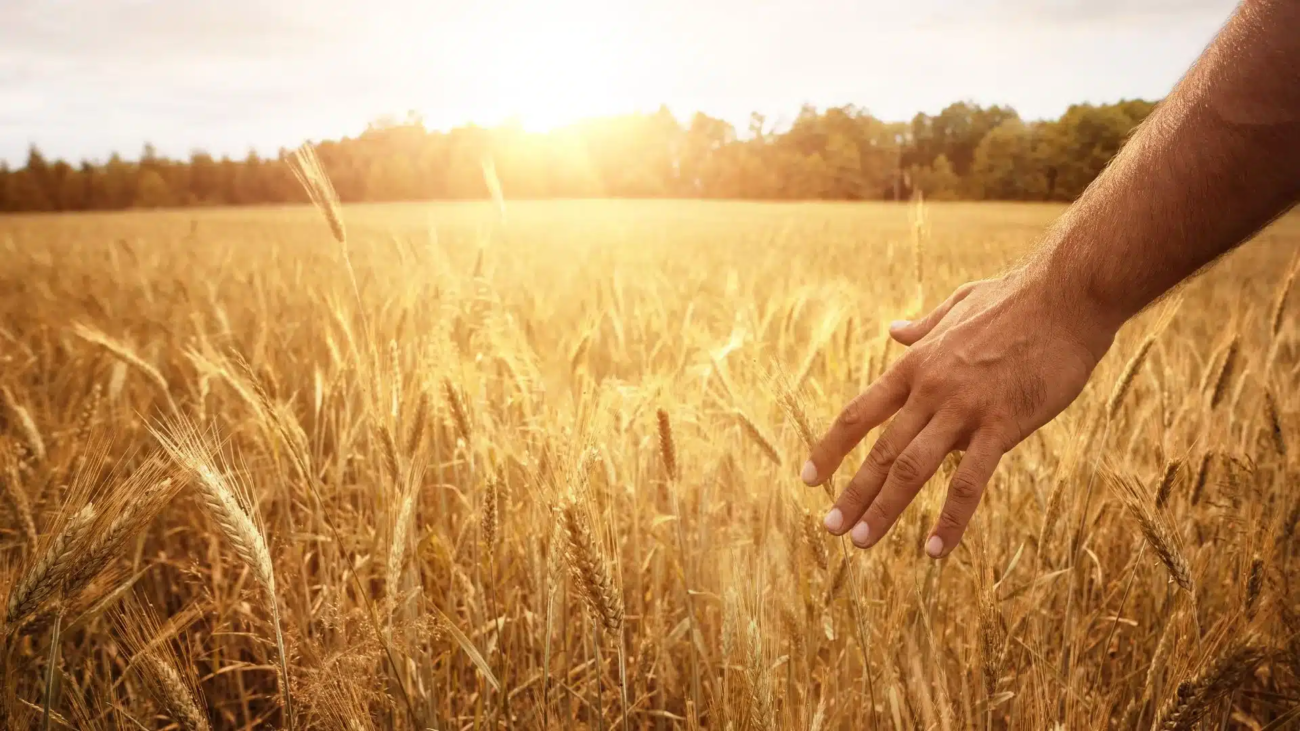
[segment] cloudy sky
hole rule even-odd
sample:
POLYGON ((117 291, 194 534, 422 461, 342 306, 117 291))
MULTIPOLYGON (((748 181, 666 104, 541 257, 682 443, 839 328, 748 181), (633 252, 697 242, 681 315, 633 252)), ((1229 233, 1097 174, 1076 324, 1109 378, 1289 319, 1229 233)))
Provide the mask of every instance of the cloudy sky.
POLYGON ((788 121, 802 104, 857 104, 886 119, 904 119, 960 99, 1013 105, 1027 118, 1055 116, 1073 102, 1162 96, 1206 44, 1236 4, 1230 0, 549 0, 210 0, 0 0, 0 159, 19 163, 32 142, 51 156, 102 159, 114 150, 135 158, 146 140, 170 156, 198 148, 237 155, 357 132, 378 115, 418 109, 434 128, 518 118, 528 128, 545 129, 580 117, 668 106, 683 120, 697 108, 743 126, 752 109, 788 121))

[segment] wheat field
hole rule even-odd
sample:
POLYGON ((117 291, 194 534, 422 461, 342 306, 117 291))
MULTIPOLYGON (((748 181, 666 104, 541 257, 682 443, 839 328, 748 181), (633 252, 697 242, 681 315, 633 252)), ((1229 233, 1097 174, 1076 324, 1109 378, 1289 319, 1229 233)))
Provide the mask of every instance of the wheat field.
POLYGON ((903 351, 885 336, 886 323, 936 304, 960 283, 994 274, 1028 250, 1061 208, 1052 205, 511 202, 347 207, 333 219, 312 207, 0 218, 1 555, 6 601, 0 712, 9 728, 150 729, 916 729, 1289 728, 1300 719, 1300 612, 1290 570, 1300 506, 1295 486, 1300 329, 1286 300, 1300 217, 1286 218, 1123 330, 1078 403, 1004 458, 962 547, 942 562, 925 558, 921 545, 942 501, 951 459, 881 544, 862 552, 819 528, 829 498, 798 481, 806 440, 903 351))

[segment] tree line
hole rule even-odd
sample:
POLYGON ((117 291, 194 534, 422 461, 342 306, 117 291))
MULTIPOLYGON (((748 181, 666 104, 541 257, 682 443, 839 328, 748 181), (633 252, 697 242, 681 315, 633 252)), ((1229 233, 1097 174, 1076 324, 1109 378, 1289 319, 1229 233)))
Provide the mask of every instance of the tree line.
MULTIPOLYGON (((787 129, 775 130, 762 115, 753 114, 743 136, 731 124, 698 112, 684 125, 667 110, 589 120, 545 133, 529 132, 516 125, 487 128, 470 125, 444 132, 429 130, 417 114, 379 119, 356 137, 320 142, 316 149, 343 202, 483 198, 487 193, 482 164, 490 159, 507 198, 614 197, 684 197, 793 200, 804 199, 887 200, 909 199, 916 191, 936 200, 1070 200, 1078 196, 1152 110, 1153 102, 1134 100, 1105 105, 1075 104, 1056 120, 1025 121, 1011 107, 953 103, 936 115, 918 114, 909 122, 885 122, 857 107, 803 108, 787 129)), ((0 162, 0 211, 63 211, 302 202, 305 197, 285 162, 287 149, 270 159, 251 152, 243 159, 217 158, 197 150, 186 160, 167 159, 147 144, 138 160, 128 161, 114 153, 105 163, 50 161, 32 146, 23 167, 13 169, 0 162)))

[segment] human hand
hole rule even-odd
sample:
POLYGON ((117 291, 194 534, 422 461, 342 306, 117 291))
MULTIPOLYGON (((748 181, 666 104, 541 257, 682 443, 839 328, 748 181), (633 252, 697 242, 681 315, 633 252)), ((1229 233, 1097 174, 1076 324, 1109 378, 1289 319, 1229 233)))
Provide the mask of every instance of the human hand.
POLYGON ((859 548, 873 547, 887 532, 951 450, 964 450, 960 465, 950 483, 946 503, 924 547, 931 558, 945 557, 959 542, 1002 455, 1066 408, 1080 393, 1089 376, 1113 340, 1115 330, 1101 316, 1067 297, 1054 283, 1023 269, 1000 277, 963 285, 923 319, 892 324, 890 336, 911 349, 846 407, 811 454, 800 475, 807 485, 824 484, 869 431, 894 416, 826 517, 825 526, 834 536, 847 533, 859 548))

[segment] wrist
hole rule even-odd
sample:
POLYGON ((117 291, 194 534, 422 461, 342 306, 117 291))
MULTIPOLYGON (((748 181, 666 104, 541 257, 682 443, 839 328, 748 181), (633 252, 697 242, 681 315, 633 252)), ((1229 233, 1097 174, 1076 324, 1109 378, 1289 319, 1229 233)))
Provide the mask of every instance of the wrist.
POLYGON ((1086 350, 1095 366, 1109 349, 1119 329, 1130 318, 1121 306, 1096 287, 1085 274, 1090 270, 1083 263, 1071 264, 1049 255, 1031 261, 1012 273, 1017 291, 1023 296, 1036 302, 1038 310, 1044 314, 1046 325, 1055 329, 1086 350))

